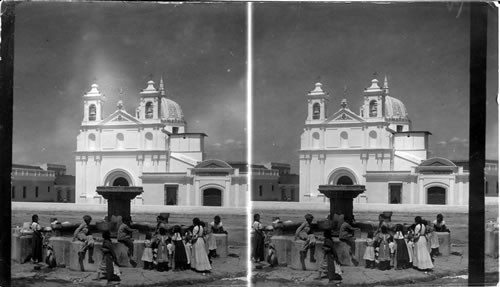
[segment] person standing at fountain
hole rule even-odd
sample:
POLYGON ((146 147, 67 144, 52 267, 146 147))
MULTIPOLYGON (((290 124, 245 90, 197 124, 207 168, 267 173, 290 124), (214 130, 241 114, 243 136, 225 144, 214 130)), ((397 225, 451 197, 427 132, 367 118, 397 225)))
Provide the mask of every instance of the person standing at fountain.
POLYGON ((342 272, 340 268, 340 263, 339 265, 337 254, 334 247, 334 243, 332 237, 331 230, 324 230, 324 242, 323 246, 324 254, 324 259, 319 270, 319 279, 323 278, 321 273, 326 272, 330 283, 331 282, 337 280, 342 280, 341 274, 342 272))
POLYGON ((175 270, 186 270, 188 265, 188 260, 186 255, 186 251, 182 236, 181 235, 181 226, 177 225, 173 227, 173 234, 174 232, 172 239, 174 246, 174 262, 175 270))
POLYGON ((265 237, 262 224, 261 225, 260 219, 260 215, 255 213, 254 217, 254 221, 252 225, 253 232, 254 230, 252 249, 253 247, 252 258, 253 256, 255 262, 265 261, 264 260, 264 254, 265 252, 264 247, 265 237))
POLYGON ((394 236, 394 240, 396 244, 396 269, 405 269, 410 267, 410 256, 408 252, 408 247, 403 234, 403 227, 401 224, 397 224, 396 227, 396 231, 394 236))
POLYGON ((310 262, 312 263, 316 262, 314 257, 315 253, 316 239, 312 229, 312 222, 314 218, 311 214, 306 214, 305 219, 306 221, 299 226, 296 231, 295 236, 295 240, 299 239, 305 242, 304 243, 300 251, 300 260, 302 265, 302 269, 306 271, 305 263, 305 259, 307 255, 307 251, 310 250, 310 262))
POLYGON ((191 268, 192 268, 199 272, 208 272, 212 269, 208 259, 207 252, 205 246, 205 241, 203 237, 204 233, 203 227, 199 218, 193 218, 193 237, 192 241, 193 241, 192 251, 191 268))
POLYGON ((339 240, 344 242, 350 246, 350 252, 352 259, 353 264, 356 266, 358 265, 358 261, 355 257, 355 248, 356 250, 354 231, 356 230, 350 225, 353 224, 353 218, 351 217, 346 217, 340 228, 339 235, 339 240))
POLYGON ((416 216, 415 219, 415 225, 416 223, 415 229, 414 240, 415 244, 414 247, 414 253, 415 257, 413 259, 413 266, 420 270, 429 270, 433 268, 433 264, 430 256, 427 244, 427 240, 425 235, 426 229, 420 216, 416 216))
POLYGON ((388 270, 390 269, 390 265, 391 255, 389 244, 391 237, 386 226, 382 225, 380 229, 380 233, 377 234, 375 240, 377 246, 378 244, 379 250, 378 258, 379 264, 379 269, 382 270, 388 270))
POLYGON ((223 228, 223 227, 220 216, 216 215, 213 220, 209 225, 208 239, 209 259, 218 257, 217 250, 217 246, 216 239, 214 235, 215 234, 227 233, 223 228))
POLYGON ((375 253, 374 242, 373 238, 374 234, 373 231, 369 231, 367 235, 367 241, 365 242, 366 246, 365 252, 363 258, 365 261, 365 268, 375 268, 375 253))
POLYGON ((30 228, 33 232, 32 243, 32 252, 31 256, 33 261, 33 263, 37 264, 42 262, 42 254, 43 238, 42 229, 39 223, 38 222, 39 218, 37 214, 33 214, 35 215, 32 215, 32 222, 30 226, 30 228))
POLYGON ((74 234, 73 241, 78 240, 84 243, 83 245, 78 253, 78 258, 80 266, 81 271, 84 271, 83 261, 85 256, 86 251, 88 250, 88 263, 93 264, 94 262, 93 257, 94 241, 93 237, 90 233, 90 228, 89 226, 92 220, 92 216, 86 215, 82 217, 84 221, 75 231, 74 234))
POLYGON ((124 215, 122 224, 119 227, 117 233, 117 238, 118 242, 122 243, 128 248, 128 252, 127 252, 129 259, 130 264, 134 267, 136 267, 137 263, 136 262, 133 258, 134 250, 133 240, 132 236, 134 229, 131 228, 131 225, 132 221, 130 216, 125 216, 124 215))
POLYGON ((117 265, 117 258, 112 245, 110 233, 109 231, 104 231, 102 234, 103 241, 102 246, 102 260, 97 270, 97 276, 95 280, 101 280, 101 274, 105 275, 108 282, 115 281, 120 281, 120 273, 119 269, 117 265))

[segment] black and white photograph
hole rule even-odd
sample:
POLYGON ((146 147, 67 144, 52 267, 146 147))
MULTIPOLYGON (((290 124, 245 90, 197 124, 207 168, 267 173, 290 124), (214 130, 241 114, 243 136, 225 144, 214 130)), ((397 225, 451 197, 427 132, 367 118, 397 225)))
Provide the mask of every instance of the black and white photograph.
POLYGON ((241 282, 246 275, 246 233, 247 176, 246 161, 246 3, 211 4, 197 3, 134 3, 22 2, 15 6, 12 160, 11 196, 12 202, 12 286, 99 286, 109 284, 152 286, 203 284, 207 282, 241 282))
POLYGON ((492 2, 428 1, 423 2, 255 1, 39 1, 1 1, 0 90, 3 102, 0 112, 0 158, 2 198, 0 202, 0 286, 289 286, 496 286, 499 281, 499 203, 498 188, 499 126, 499 34, 498 5, 492 2))
POLYGON ((498 29, 497 8, 488 6, 486 118, 486 157, 484 172, 485 222, 470 222, 468 205, 471 194, 481 192, 469 184, 469 114, 470 102, 469 78, 471 39, 470 4, 442 3, 265 3, 254 6, 253 66, 254 76, 252 153, 259 170, 252 176, 252 275, 256 286, 322 286, 328 284, 351 286, 414 286, 430 285, 462 286, 467 284, 469 244, 469 234, 479 225, 486 225, 484 266, 490 285, 498 282, 498 209, 498 29))

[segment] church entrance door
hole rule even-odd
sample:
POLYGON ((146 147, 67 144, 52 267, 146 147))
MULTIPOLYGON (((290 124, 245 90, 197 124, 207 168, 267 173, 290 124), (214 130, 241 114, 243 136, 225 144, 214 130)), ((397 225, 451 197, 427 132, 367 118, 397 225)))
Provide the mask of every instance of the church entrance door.
POLYGON ((119 177, 117 178, 113 181, 112 186, 128 186, 130 185, 127 179, 126 179, 122 177, 119 177))
POLYGON ((203 191, 203 206, 222 206, 222 192, 220 189, 212 188, 208 188, 203 191))

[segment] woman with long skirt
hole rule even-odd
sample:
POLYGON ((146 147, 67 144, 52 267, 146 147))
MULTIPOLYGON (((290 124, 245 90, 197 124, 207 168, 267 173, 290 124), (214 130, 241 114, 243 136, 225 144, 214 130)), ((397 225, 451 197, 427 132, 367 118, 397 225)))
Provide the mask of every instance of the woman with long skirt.
POLYGON ((396 232, 394 236, 394 238, 396 245, 396 269, 405 269, 410 267, 410 257, 408 252, 408 248, 403 234, 403 227, 401 224, 397 224, 399 225, 396 225, 396 232))
POLYGON ((424 225, 420 216, 416 216, 415 219, 415 233, 414 240, 415 244, 414 247, 414 251, 413 266, 420 270, 429 270, 433 268, 433 264, 430 255, 428 247, 427 240, 425 236, 426 230, 424 225))
POLYGON ((205 241, 203 237, 204 231, 201 222, 198 218, 193 218, 193 239, 191 267, 192 268, 199 272, 208 272, 212 269, 207 255, 207 251, 205 247, 205 241))
POLYGON ((174 235, 173 233, 172 239, 174 246, 174 260, 175 270, 183 270, 187 269, 188 264, 188 260, 186 254, 185 246, 181 234, 181 230, 180 226, 176 225, 173 229, 174 235))

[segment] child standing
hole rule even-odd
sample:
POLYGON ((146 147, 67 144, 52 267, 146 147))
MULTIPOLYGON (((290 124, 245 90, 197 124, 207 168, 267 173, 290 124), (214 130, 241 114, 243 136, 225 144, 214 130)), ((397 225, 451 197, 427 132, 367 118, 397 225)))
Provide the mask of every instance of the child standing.
POLYGON ((270 243, 268 247, 268 249, 267 262, 271 265, 269 266, 274 267, 278 265, 278 262, 276 252, 274 245, 275 244, 270 243))
POLYGON ((377 234, 375 241, 376 241, 378 246, 379 246, 379 253, 378 257, 379 263, 379 269, 382 270, 389 270, 390 268, 390 250, 389 243, 391 236, 388 232, 387 227, 383 224, 380 228, 381 232, 377 234))
POLYGON ((84 221, 75 231, 74 234, 73 241, 78 240, 84 243, 79 252, 78 253, 78 258, 80 266, 81 271, 84 271, 83 261, 85 256, 86 251, 88 250, 88 263, 93 264, 94 262, 93 258, 94 240, 90 234, 90 230, 89 226, 92 220, 92 216, 86 215, 82 217, 84 221))
POLYGON ((431 251, 430 253, 432 261, 434 261, 434 257, 440 255, 439 250, 439 240, 433 224, 429 225, 429 233, 428 233, 430 244, 431 251))
POLYGON ((102 260, 97 270, 97 278, 94 280, 99 280, 101 273, 106 276, 108 283, 112 281, 120 281, 120 272, 118 267, 116 263, 117 262, 117 258, 112 246, 111 237, 109 231, 104 231, 102 235, 103 239, 102 250, 103 255, 102 260))
POLYGON ((153 259, 152 238, 151 233, 148 232, 146 235, 146 239, 144 242, 144 249, 141 260, 143 261, 143 267, 146 271, 147 270, 153 269, 153 259))
POLYGON ((367 236, 366 247, 365 252, 363 258, 365 261, 365 268, 375 268, 375 252, 373 236, 373 231, 369 231, 367 236))
POLYGON ((168 271, 168 260, 169 256, 168 243, 168 238, 167 231, 162 225, 159 229, 159 233, 156 238, 155 240, 157 248, 157 261, 158 263, 157 270, 161 272, 166 271, 168 271))
POLYGON ((187 259, 187 262, 186 269, 190 269, 191 267, 192 248, 192 244, 191 242, 192 238, 192 234, 191 231, 187 230, 186 231, 183 240, 185 250, 187 259))
POLYGON ((396 245, 392 238, 390 239, 389 240, 390 258, 390 266, 391 268, 395 266, 395 259, 396 245))
POLYGON ((403 227, 401 224, 397 224, 399 225, 396 225, 396 231, 394 237, 394 238, 396 245, 396 269, 405 269, 410 267, 410 258, 408 250, 408 247, 403 234, 403 227))
POLYGON ((173 229, 173 234, 174 232, 172 239, 174 247, 174 258, 175 270, 186 270, 188 265, 187 254, 181 233, 181 229, 180 226, 176 225, 173 229))
POLYGON ((32 247, 32 257, 33 263, 37 264, 42 262, 42 254, 43 240, 42 229, 39 223, 38 222, 39 219, 37 214, 32 215, 32 222, 30 226, 30 228, 33 232, 32 247))

